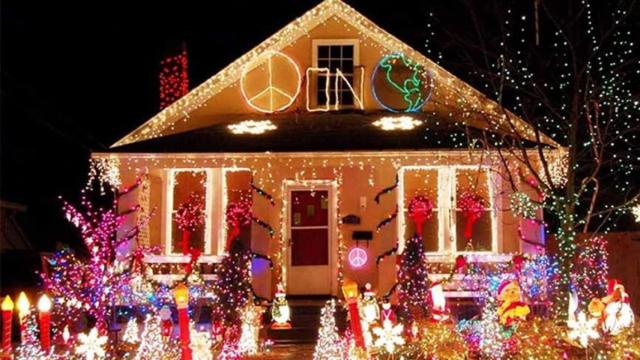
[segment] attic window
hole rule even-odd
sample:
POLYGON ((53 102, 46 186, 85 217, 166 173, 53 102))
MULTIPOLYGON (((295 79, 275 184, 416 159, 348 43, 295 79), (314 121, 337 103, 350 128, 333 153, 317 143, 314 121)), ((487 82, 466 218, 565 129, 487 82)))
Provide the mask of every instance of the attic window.
MULTIPOLYGON (((354 85, 354 70, 358 63, 358 44, 357 40, 314 40, 314 65, 318 68, 326 68, 330 70, 330 74, 322 73, 318 74, 316 91, 318 104, 322 104, 327 103, 327 93, 325 92, 326 82, 329 81, 329 104, 336 104, 336 72, 339 69, 350 84, 354 85)), ((339 98, 338 100, 340 104, 350 106, 354 105, 354 100, 353 95, 346 84, 342 81, 337 82, 338 89, 337 93, 339 98)))

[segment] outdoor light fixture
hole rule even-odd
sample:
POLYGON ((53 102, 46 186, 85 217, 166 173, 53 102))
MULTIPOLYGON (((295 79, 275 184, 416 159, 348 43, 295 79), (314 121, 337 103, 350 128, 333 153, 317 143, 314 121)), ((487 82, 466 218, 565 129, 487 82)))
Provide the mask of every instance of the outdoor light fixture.
POLYGON ((257 135, 265 133, 265 132, 274 130, 278 127, 270 120, 246 120, 235 124, 228 125, 228 129, 234 134, 240 135, 241 134, 248 134, 257 135))
POLYGON ((411 130, 423 123, 422 121, 414 119, 409 116, 401 116, 397 117, 383 117, 373 123, 373 125, 381 129, 386 131, 401 130, 411 130))

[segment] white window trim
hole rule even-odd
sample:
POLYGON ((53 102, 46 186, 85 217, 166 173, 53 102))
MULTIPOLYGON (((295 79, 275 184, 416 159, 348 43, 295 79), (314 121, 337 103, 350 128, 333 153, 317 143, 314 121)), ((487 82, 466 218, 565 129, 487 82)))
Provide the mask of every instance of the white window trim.
MULTIPOLYGON (((318 66, 318 46, 329 46, 334 45, 338 46, 343 45, 353 45, 353 73, 352 75, 355 83, 357 66, 358 68, 360 66, 359 47, 360 39, 312 39, 312 60, 313 68, 320 69, 318 66)), ((350 105, 343 105, 345 109, 349 109, 358 108, 356 104, 356 100, 354 97, 354 104, 350 105)), ((364 83, 364 77, 362 71, 360 82, 361 80, 361 88, 364 83)), ((316 97, 314 101, 317 101, 317 89, 316 88, 313 96, 316 97)), ((356 84, 351 84, 352 89, 355 93, 355 85, 356 84)), ((333 110, 332 104, 329 104, 329 109, 333 110)), ((338 75, 332 74, 329 69, 328 75, 338 75)), ((364 99, 360 99, 360 101, 364 101, 364 99)))
MULTIPOLYGON (((167 255, 183 255, 178 253, 173 252, 173 218, 174 198, 175 174, 181 172, 203 172, 206 174, 205 187, 205 215, 204 248, 204 255, 212 255, 212 230, 214 218, 214 212, 212 211, 214 207, 214 189, 219 188, 219 176, 221 173, 218 169, 204 168, 174 168, 165 170, 165 187, 164 216, 164 230, 163 234, 164 252, 167 255)), ((216 199, 222 196, 215 196, 216 199)))
POLYGON ((481 165, 480 169, 487 172, 487 180, 490 199, 488 209, 491 215, 491 221, 492 251, 457 251, 457 236, 454 205, 456 201, 457 170, 479 169, 478 165, 426 166, 417 165, 400 167, 398 171, 398 189, 397 193, 398 215, 397 219, 398 253, 402 253, 404 249, 406 228, 404 192, 404 171, 409 170, 438 170, 438 252, 424 252, 430 257, 452 257, 458 254, 473 255, 498 254, 501 250, 502 231, 498 228, 498 213, 495 203, 495 191, 494 186, 500 186, 500 183, 492 183, 493 175, 489 167, 481 165))

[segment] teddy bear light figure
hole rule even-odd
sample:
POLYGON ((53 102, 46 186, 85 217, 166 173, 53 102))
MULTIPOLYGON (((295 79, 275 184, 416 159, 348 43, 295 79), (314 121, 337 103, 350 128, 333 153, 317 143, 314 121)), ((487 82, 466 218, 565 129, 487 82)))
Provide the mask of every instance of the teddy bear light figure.
POLYGON ((498 314, 501 324, 505 326, 511 326, 515 321, 525 320, 530 312, 530 308, 523 300, 520 286, 516 280, 504 280, 500 285, 498 289, 498 299, 500 303, 498 310, 498 314))

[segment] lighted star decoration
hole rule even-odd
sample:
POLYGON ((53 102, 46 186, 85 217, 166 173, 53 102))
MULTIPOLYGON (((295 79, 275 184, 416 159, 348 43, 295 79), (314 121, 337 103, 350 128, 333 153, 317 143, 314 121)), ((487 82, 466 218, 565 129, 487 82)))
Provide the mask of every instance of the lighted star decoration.
POLYGON ((190 347, 192 351, 192 360, 213 360, 213 354, 211 350, 212 346, 212 342, 210 337, 208 333, 204 332, 195 331, 194 329, 191 329, 191 340, 190 347))
POLYGON ((373 331, 377 338, 374 344, 375 347, 383 347, 388 353, 393 354, 396 348, 396 345, 404 345, 405 341, 402 336, 403 328, 403 324, 398 324, 394 326, 389 320, 385 320, 382 327, 373 328, 373 331))
POLYGON ((401 116, 397 117, 383 117, 373 123, 373 125, 381 129, 386 131, 403 130, 411 130, 422 124, 422 121, 414 119, 409 116, 401 116))
POLYGON ((107 336, 99 336, 97 328, 93 327, 88 334, 80 333, 78 336, 78 340, 81 344, 75 348, 76 354, 83 354, 85 359, 86 360, 93 360, 97 358, 100 359, 104 358, 106 354, 104 348, 107 341, 107 336))
POLYGON ((632 213, 634 217, 636 222, 640 223, 640 203, 631 208, 631 213, 632 213))
POLYGON ((241 134, 247 134, 258 135, 270 131, 277 129, 277 126, 270 120, 247 120, 234 124, 228 125, 228 129, 234 134, 240 135, 241 134))
POLYGON ((571 340, 577 340, 583 348, 587 348, 590 339, 599 339, 599 333, 595 330, 599 319, 595 318, 587 319, 587 318, 584 312, 580 312, 577 317, 577 320, 569 319, 567 324, 570 329, 568 335, 571 340))

